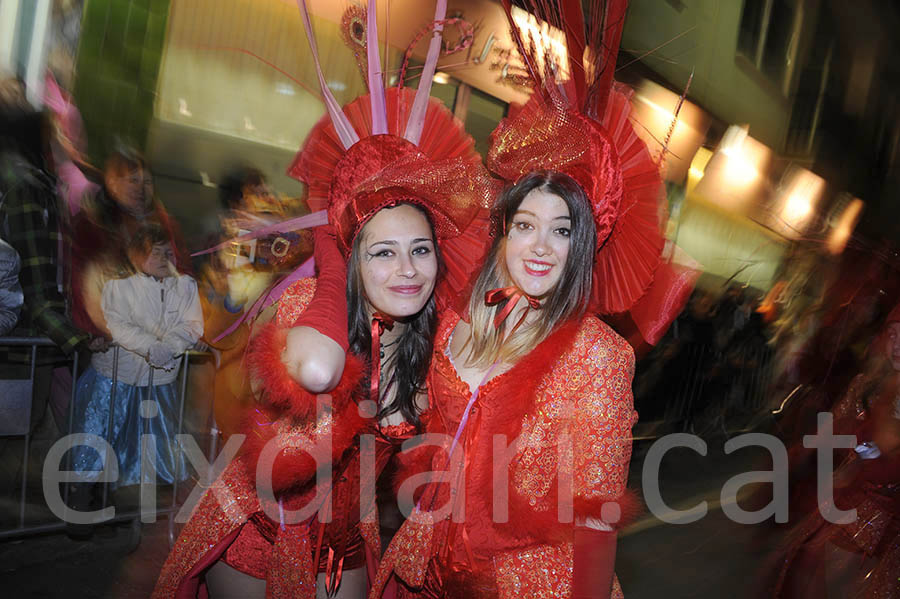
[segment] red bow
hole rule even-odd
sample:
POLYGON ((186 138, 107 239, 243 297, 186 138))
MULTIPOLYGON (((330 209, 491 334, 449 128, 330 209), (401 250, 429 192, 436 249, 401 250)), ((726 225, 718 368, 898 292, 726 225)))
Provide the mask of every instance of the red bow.
POLYGON ((375 312, 372 317, 371 334, 371 358, 372 368, 370 388, 370 397, 378 406, 379 400, 380 371, 381 367, 380 360, 380 338, 386 328, 389 330, 394 326, 394 321, 391 317, 379 312, 375 312))
MULTIPOLYGON (((485 293, 485 304, 489 306, 498 304, 506 299, 508 301, 501 311, 496 314, 494 321, 495 328, 499 328, 501 324, 510 314, 517 304, 520 298, 525 297, 530 308, 536 310, 541 308, 540 301, 528 295, 517 287, 513 286, 502 288, 496 288, 485 293)), ((511 333, 515 331, 523 322, 528 312, 527 308, 514 327, 511 333)))

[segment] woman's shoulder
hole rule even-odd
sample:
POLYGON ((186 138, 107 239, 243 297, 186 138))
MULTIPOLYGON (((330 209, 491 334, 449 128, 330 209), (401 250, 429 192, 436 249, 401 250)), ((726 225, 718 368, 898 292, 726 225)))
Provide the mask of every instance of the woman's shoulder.
POLYGON ((588 315, 581 318, 572 351, 587 361, 594 362, 608 362, 612 357, 622 361, 633 369, 635 358, 632 346, 608 324, 595 315, 588 315))
POLYGON ((284 292, 279 299, 276 317, 276 323, 281 327, 289 327, 296 321, 299 316, 308 306, 312 300, 316 287, 316 281, 315 277, 304 277, 291 284, 284 292))

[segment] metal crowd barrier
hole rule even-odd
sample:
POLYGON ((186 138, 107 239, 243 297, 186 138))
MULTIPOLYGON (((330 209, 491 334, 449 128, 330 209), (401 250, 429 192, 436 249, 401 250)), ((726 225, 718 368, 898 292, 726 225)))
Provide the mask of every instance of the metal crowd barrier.
MULTIPOLYGON (((26 522, 28 471, 33 439, 31 418, 35 377, 38 360, 38 347, 56 348, 55 344, 46 337, 0 337, 0 347, 31 347, 30 364, 26 366, 30 372, 29 379, 0 379, 0 439, 20 438, 24 440, 18 507, 18 524, 13 528, 0 530, 0 540, 63 530, 67 524, 62 521, 35 523, 26 522)), ((155 509, 156 517, 167 517, 170 547, 175 541, 175 516, 182 507, 178 502, 178 490, 181 483, 181 466, 185 453, 181 443, 175 442, 176 451, 182 454, 175 459, 175 473, 169 504, 155 509)), ((188 375, 191 358, 212 356, 210 352, 188 350, 179 359, 179 385, 176 435, 183 434, 188 375)), ((71 365, 72 387, 69 397, 67 435, 83 431, 73 431, 79 372, 79 358, 77 352, 67 360, 57 351, 60 358, 53 363, 61 367, 66 361, 71 365)), ((114 353, 111 391, 109 401, 109 414, 104 438, 111 448, 111 442, 118 370, 119 347, 111 343, 114 353)), ((218 431, 215 425, 214 410, 211 397, 205 433, 209 435, 206 456, 208 463, 212 463, 218 448, 218 431)), ((117 508, 115 517, 99 520, 95 524, 109 524, 134 520, 153 512, 142 511, 140 503, 137 510, 120 513, 117 508)), ((153 381, 153 368, 149 374, 147 399, 157 401, 153 381)), ((108 485, 102 483, 101 510, 108 507, 108 485)), ((66 452, 66 470, 72 471, 72 449, 66 452)), ((68 507, 69 484, 64 482, 62 497, 68 507)), ((148 434, 149 418, 142 418, 142 435, 148 434)), ((54 519, 58 520, 48 508, 47 513, 54 519)), ((141 438, 134 440, 140 449, 141 438)), ((47 410, 51 410, 49 396, 47 410)), ((0 459, 8 458, 0 454, 0 459)), ((114 453, 113 459, 119 459, 114 453)))

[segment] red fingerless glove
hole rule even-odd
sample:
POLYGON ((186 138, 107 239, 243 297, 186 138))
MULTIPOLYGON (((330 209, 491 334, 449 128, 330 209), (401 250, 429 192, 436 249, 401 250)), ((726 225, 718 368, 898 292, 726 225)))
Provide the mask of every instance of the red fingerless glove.
POLYGON ((611 594, 614 575, 614 568, 616 552, 616 531, 597 530, 586 527, 575 526, 574 533, 573 599, 609 599, 611 594))
POLYGON ((316 289, 311 302, 293 324, 294 327, 301 326, 310 327, 333 340, 345 351, 349 349, 347 324, 348 320, 346 292, 346 263, 338 248, 331 226, 320 226, 314 230, 314 256, 317 270, 316 289))

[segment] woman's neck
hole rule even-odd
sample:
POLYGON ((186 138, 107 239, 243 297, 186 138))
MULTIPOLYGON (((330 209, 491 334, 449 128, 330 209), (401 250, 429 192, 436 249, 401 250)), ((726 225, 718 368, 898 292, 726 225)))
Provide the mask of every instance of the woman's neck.
POLYGON ((390 329, 386 328, 384 332, 381 336, 381 340, 382 346, 394 343, 399 340, 399 339, 405 331, 408 324, 399 321, 394 323, 390 329))
MULTIPOLYGON (((394 343, 400 338, 405 331, 408 323, 396 320, 389 328, 385 327, 380 337, 381 345, 384 346, 394 343)), ((367 307, 367 311, 370 322, 374 315, 374 311, 371 307, 367 307)))

